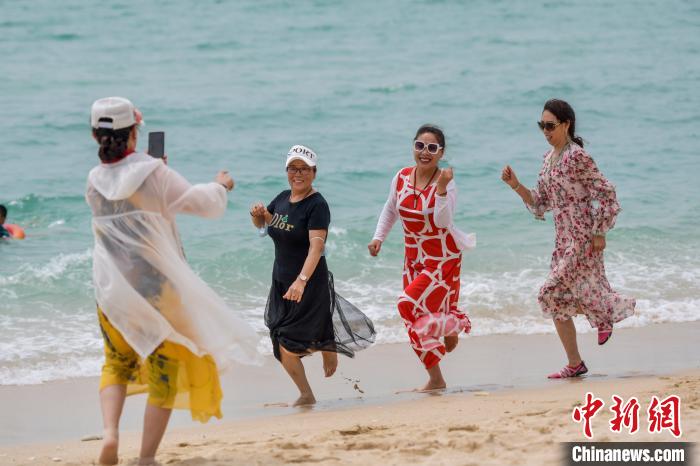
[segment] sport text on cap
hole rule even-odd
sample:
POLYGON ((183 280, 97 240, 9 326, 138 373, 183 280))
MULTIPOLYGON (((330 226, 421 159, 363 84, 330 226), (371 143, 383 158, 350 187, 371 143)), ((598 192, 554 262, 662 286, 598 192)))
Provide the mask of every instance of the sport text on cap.
POLYGON ((286 166, 289 166, 290 163, 295 160, 300 160, 304 162, 309 166, 314 167, 317 163, 317 156, 315 152, 309 148, 305 146, 301 145, 294 145, 289 151, 287 155, 286 166))

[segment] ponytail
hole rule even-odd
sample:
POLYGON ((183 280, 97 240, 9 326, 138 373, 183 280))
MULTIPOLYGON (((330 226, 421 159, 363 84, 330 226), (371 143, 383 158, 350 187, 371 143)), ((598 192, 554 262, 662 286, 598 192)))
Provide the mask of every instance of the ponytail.
POLYGON ((579 136, 572 135, 574 134, 573 131, 570 130, 569 132, 569 136, 571 140, 582 148, 584 147, 584 143, 583 139, 579 136))
POLYGON ((93 128, 93 135, 99 144, 98 155, 102 163, 113 163, 120 160, 125 156, 127 149, 129 137, 133 127, 132 126, 116 130, 105 128, 93 128))

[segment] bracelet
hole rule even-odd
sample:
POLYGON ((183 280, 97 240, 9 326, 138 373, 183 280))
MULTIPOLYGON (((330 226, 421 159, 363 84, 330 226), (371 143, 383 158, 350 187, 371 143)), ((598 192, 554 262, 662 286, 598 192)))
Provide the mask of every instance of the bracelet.
POLYGON ((229 185, 227 185, 223 183, 219 183, 220 185, 224 187, 227 192, 231 191, 230 190, 228 186, 229 185))
POLYGON ((521 187, 521 183, 517 183, 519 184, 516 187, 512 188, 515 192, 516 191, 521 187))

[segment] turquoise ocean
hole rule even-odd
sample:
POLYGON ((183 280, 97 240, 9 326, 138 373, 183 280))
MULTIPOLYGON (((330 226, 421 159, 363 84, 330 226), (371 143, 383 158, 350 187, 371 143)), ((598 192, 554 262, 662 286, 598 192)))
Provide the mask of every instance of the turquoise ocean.
MULTIPOLYGON (((248 206, 255 201, 268 201, 285 188, 284 157, 291 144, 307 144, 319 153, 317 187, 330 203, 333 220, 326 254, 339 292, 367 312, 378 329, 378 344, 408 341, 394 306, 401 287, 402 234, 397 224, 378 258, 370 258, 366 249, 395 171, 412 163, 411 142, 416 128, 427 121, 443 126, 447 136, 447 160, 455 168, 459 197, 456 225, 478 235, 478 248, 464 255, 461 302, 473 320, 473 335, 553 333, 552 323, 541 315, 535 296, 547 273, 553 242, 553 221, 537 222, 500 178, 500 169, 509 162, 526 185, 533 186, 547 143, 536 126, 544 101, 555 96, 569 101, 577 111, 578 129, 602 172, 615 184, 623 210, 608 237, 606 268, 613 287, 638 299, 637 314, 621 326, 700 320, 700 255, 697 248, 700 229, 700 4, 696 1, 415 1, 207 1, 98 2, 37 0, 0 2, 0 202, 9 208, 9 220, 26 228, 26 241, 0 241, 0 384, 28 384, 99 374, 102 348, 91 285, 92 238, 89 212, 83 197, 87 173, 98 161, 88 122, 90 104, 97 98, 114 95, 129 97, 143 112, 147 123, 138 146, 145 150, 148 131, 163 130, 171 166, 193 182, 209 182, 219 168, 229 168, 237 183, 224 218, 214 221, 182 216, 178 221, 187 255, 193 268, 260 332, 260 351, 270 351, 262 319, 271 274, 273 248, 269 238, 259 238, 249 222, 248 206)), ((590 332, 582 319, 578 328, 590 332)))

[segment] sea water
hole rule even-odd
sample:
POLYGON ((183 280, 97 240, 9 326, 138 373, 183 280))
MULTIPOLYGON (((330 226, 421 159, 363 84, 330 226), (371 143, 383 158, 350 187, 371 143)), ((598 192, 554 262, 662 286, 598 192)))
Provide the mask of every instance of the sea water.
MULTIPOLYGON (((693 321, 700 318, 699 194, 700 72, 700 4, 693 1, 397 1, 212 1, 94 2, 37 0, 32 2, 0 1, 0 202, 10 209, 8 221, 25 227, 25 241, 0 241, 0 384, 24 384, 99 374, 102 348, 91 285, 92 220, 83 196, 88 172, 98 161, 88 122, 90 104, 97 98, 114 95, 129 97, 143 112, 147 125, 140 133, 139 147, 145 150, 148 131, 164 130, 170 166, 194 182, 210 182, 218 169, 228 168, 237 182, 224 218, 216 221, 181 216, 178 221, 189 263, 260 335, 260 351, 271 351, 262 317, 271 275, 273 248, 269 238, 259 238, 247 214, 252 202, 267 202, 287 186, 283 160, 291 144, 307 144, 320 155, 316 186, 329 202, 333 216, 326 253, 339 292, 371 316, 378 331, 378 344, 408 341, 395 305, 400 292, 403 242, 398 224, 375 259, 366 250, 396 170, 412 164, 411 142, 416 129, 428 121, 443 126, 447 136, 446 158, 454 169, 459 192, 456 226, 478 235, 478 248, 464 255, 460 301, 473 320, 473 335, 553 332, 552 322, 542 316, 535 296, 548 271, 554 236, 552 220, 537 222, 500 177, 502 167, 509 162, 525 185, 533 186, 547 145, 535 124, 548 97, 567 99, 577 111, 577 129, 603 173, 615 184, 622 211, 607 238, 606 269, 614 289, 637 298, 637 313, 620 326, 644 326, 652 323, 693 321)), ((579 318, 579 329, 591 329, 579 318)))

